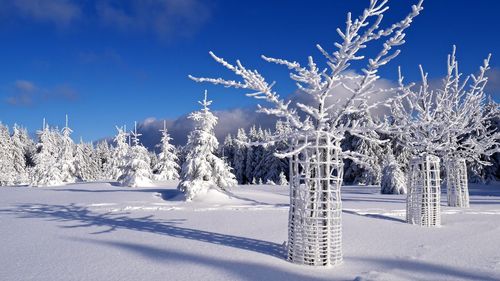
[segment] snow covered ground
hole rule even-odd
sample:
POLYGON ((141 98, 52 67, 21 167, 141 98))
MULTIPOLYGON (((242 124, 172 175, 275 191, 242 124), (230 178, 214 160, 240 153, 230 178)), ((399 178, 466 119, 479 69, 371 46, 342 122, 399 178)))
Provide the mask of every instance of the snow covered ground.
POLYGON ((404 196, 378 194, 378 187, 343 187, 344 264, 328 268, 314 268, 292 264, 284 260, 283 243, 286 239, 288 190, 278 186, 243 186, 233 189, 233 195, 229 197, 218 193, 208 194, 209 200, 186 203, 175 189, 176 182, 167 182, 152 188, 124 188, 108 183, 87 183, 48 188, 10 187, 0 188, 0 280, 254 280, 500 280, 500 184, 485 186, 472 185, 471 208, 465 210, 443 207, 443 228, 424 228, 403 223, 405 204, 404 196))

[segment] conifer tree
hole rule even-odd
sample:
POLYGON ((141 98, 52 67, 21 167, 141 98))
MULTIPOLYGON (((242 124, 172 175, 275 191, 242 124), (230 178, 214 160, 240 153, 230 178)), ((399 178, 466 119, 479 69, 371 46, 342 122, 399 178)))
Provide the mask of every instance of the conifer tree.
MULTIPOLYGON (((352 151, 364 156, 367 158, 361 163, 348 159, 344 160, 344 180, 353 184, 376 185, 380 184, 381 176, 381 165, 383 161, 384 149, 382 145, 376 142, 368 141, 363 137, 356 136, 348 133, 342 144, 343 149, 347 151, 352 151)), ((369 111, 366 110, 361 112, 351 114, 346 117, 346 124, 356 122, 361 125, 368 127, 376 127, 369 111)), ((371 138, 380 138, 376 131, 371 131, 366 134, 371 138)))
POLYGON ((43 129, 37 132, 38 138, 38 142, 36 146, 36 152, 33 157, 35 165, 32 172, 30 180, 30 185, 35 186, 51 186, 64 184, 63 178, 60 167, 57 162, 60 152, 59 146, 61 145, 60 140, 60 135, 59 131, 51 128, 46 124, 44 119, 43 129))
POLYGON ((123 169, 126 163, 129 152, 129 145, 127 142, 127 134, 125 131, 124 127, 116 127, 118 132, 114 139, 115 145, 112 151, 112 155, 106 169, 108 173, 108 178, 112 180, 117 180, 121 177, 123 173, 123 169))
POLYGON ((25 184, 29 183, 28 167, 32 160, 32 152, 34 144, 28 135, 27 130, 16 125, 14 125, 13 129, 13 133, 11 137, 12 141, 13 157, 13 165, 17 176, 15 183, 18 184, 25 184))
POLYGON ((289 184, 285 175, 283 171, 279 174, 279 185, 284 186, 288 186, 289 184))
POLYGON ((73 141, 70 136, 73 131, 69 128, 68 123, 68 117, 66 114, 66 119, 65 126, 62 130, 62 135, 58 134, 60 144, 59 148, 60 150, 59 155, 57 160, 57 164, 61 171, 61 175, 63 183, 71 183, 75 182, 76 178, 75 155, 75 146, 73 141))
POLYGON ((126 159, 123 168, 123 174, 119 178, 120 183, 124 186, 134 187, 143 186, 147 186, 151 185, 151 181, 152 175, 150 167, 150 161, 149 154, 146 148, 140 143, 139 138, 142 134, 137 133, 137 122, 135 122, 134 130, 131 134, 131 139, 132 145, 128 151, 128 153, 125 158, 126 159))
POLYGON ((209 108, 212 101, 207 100, 207 93, 205 90, 205 96, 204 100, 199 102, 202 106, 202 110, 191 113, 188 118, 195 122, 195 127, 188 137, 188 142, 186 146, 187 155, 181 171, 180 180, 178 187, 185 195, 188 201, 198 196, 202 196, 209 190, 214 188, 225 190, 237 184, 235 178, 226 162, 221 159, 214 154, 218 147, 218 141, 214 134, 214 130, 217 123, 217 117, 213 115, 209 108))
POLYGON ((161 144, 159 145, 161 148, 161 152, 158 156, 158 162, 154 169, 156 170, 155 177, 156 180, 171 180, 178 179, 179 177, 178 171, 180 167, 177 163, 178 159, 175 153, 175 148, 170 142, 172 139, 168 133, 166 126, 166 122, 164 120, 164 126, 162 130, 159 131, 162 133, 161 144))
POLYGON ((76 146, 75 153, 75 163, 76 175, 79 180, 84 181, 95 181, 101 178, 100 159, 97 154, 93 147, 91 143, 85 143, 81 140, 76 146))
POLYGON ((234 162, 233 166, 238 183, 243 184, 249 183, 251 178, 247 178, 245 173, 246 169, 246 164, 247 148, 244 143, 246 143, 248 140, 245 130, 243 128, 239 128, 237 134, 235 141, 234 152, 234 162))
POLYGON ((223 159, 225 159, 228 164, 229 165, 234 168, 234 162, 235 144, 233 138, 231 134, 228 134, 225 138, 223 144, 221 148, 220 154, 223 159))
POLYGON ((153 179, 154 177, 154 176, 157 172, 156 168, 158 164, 159 160, 158 155, 155 151, 149 151, 148 153, 150 161, 150 168, 153 174, 153 179))
POLYGON ((381 194, 407 194, 406 185, 406 180, 405 175, 402 171, 400 165, 396 160, 392 152, 392 149, 388 149, 385 160, 383 166, 382 174, 381 179, 381 194))
POLYGON ((97 145, 95 149, 95 153, 94 155, 97 159, 98 166, 100 171, 100 175, 99 179, 102 180, 107 180, 111 179, 109 175, 110 175, 110 171, 109 171, 112 154, 112 150, 111 150, 107 141, 102 141, 97 144, 97 145))
MULTIPOLYGON (((254 153, 256 149, 256 147, 250 145, 246 145, 245 169, 245 177, 248 179, 252 179, 256 177, 254 173, 255 169, 258 164, 256 160, 256 154, 254 153)), ((255 125, 250 128, 248 136, 248 141, 249 143, 256 142, 257 140, 257 130, 255 125)))
POLYGON ((11 185, 15 184, 17 174, 14 165, 13 144, 10 135, 8 127, 0 123, 0 182, 0 186, 11 185))

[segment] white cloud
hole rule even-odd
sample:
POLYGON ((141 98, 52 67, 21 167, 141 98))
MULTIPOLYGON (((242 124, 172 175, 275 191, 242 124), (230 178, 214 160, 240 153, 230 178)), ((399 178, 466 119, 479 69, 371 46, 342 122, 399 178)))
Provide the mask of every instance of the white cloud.
POLYGON ((37 21, 53 23, 59 26, 66 26, 79 19, 80 19, 82 12, 81 8, 78 4, 78 2, 66 0, 19 0, 5 1, 6 0, 0 2, 1 4, 1 8, 24 18, 29 18, 37 21))
POLYGON ((58 27, 67 28, 77 23, 86 25, 93 24, 126 32, 134 31, 141 32, 150 32, 162 38, 169 38, 173 36, 188 36, 195 32, 210 18, 212 8, 211 1, 193 0, 98 0, 88 1, 66 0, 0 0, 0 15, 5 18, 18 18, 50 23, 58 27))
POLYGON ((141 1, 133 0, 116 1, 108 0, 106 1, 98 1, 95 6, 98 18, 101 24, 124 31, 151 31, 162 37, 173 35, 177 35, 186 36, 197 30, 210 16, 210 8, 206 1, 192 0, 185 0, 181 1, 177 0, 145 0, 141 1))
POLYGON ((37 88, 32 82, 25 80, 17 80, 15 83, 15 85, 16 89, 17 89, 24 92, 33 92, 37 90, 37 88))
POLYGON ((71 86, 67 84, 59 84, 53 87, 49 88, 41 88, 36 86, 34 82, 26 80, 16 80, 12 89, 12 93, 4 99, 6 103, 17 106, 31 106, 40 102, 53 100, 74 101, 79 98, 79 92, 71 86))

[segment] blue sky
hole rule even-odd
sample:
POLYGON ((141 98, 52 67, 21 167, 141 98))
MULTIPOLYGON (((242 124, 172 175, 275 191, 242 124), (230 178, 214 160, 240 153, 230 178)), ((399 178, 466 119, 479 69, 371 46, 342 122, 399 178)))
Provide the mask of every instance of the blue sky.
MULTIPOLYGON (((34 130, 40 127, 44 116, 51 125, 63 125, 64 115, 69 113, 75 139, 81 136, 88 141, 115 134, 114 125, 127 124, 153 117, 159 119, 175 119, 197 108, 204 89, 208 89, 216 110, 252 107, 255 103, 240 92, 192 82, 187 78, 188 74, 207 76, 223 76, 228 74, 207 55, 209 50, 230 60, 239 58, 247 65, 257 68, 271 80, 277 80, 279 90, 286 95, 295 89, 288 79, 286 70, 263 62, 258 58, 262 54, 302 61, 309 55, 320 56, 314 46, 317 42, 331 51, 337 38, 335 29, 344 24, 346 12, 351 11, 356 15, 368 4, 368 0, 351 1, 327 0, 294 1, 168 0, 122 1, 0 0, 0 121, 11 125, 16 122, 34 130)), ((402 54, 380 73, 385 78, 394 80, 398 64, 402 66, 408 80, 418 80, 418 64, 422 64, 433 78, 443 77, 446 55, 456 43, 462 72, 475 72, 488 53, 493 52, 490 93, 498 95, 500 88, 500 43, 498 14, 500 2, 483 0, 469 1, 443 0, 426 0, 424 10, 409 30, 402 54)), ((417 1, 392 1, 385 22, 391 22, 404 16, 410 9, 409 4, 417 1)))

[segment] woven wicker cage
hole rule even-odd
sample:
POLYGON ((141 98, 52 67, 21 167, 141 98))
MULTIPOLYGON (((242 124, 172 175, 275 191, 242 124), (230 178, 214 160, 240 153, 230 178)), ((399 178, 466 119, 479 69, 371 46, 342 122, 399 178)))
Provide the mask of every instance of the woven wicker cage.
POLYGON ((342 159, 339 157, 340 147, 338 143, 333 143, 326 133, 319 132, 313 137, 305 138, 296 142, 296 147, 300 147, 307 143, 311 144, 291 158, 290 173, 291 177, 288 243, 288 258, 291 262, 314 266, 325 266, 337 264, 342 262, 342 239, 341 216, 342 210, 340 193, 343 169, 342 159))
POLYGON ((410 173, 408 183, 407 206, 407 222, 411 224, 419 224, 417 225, 432 227, 441 225, 440 204, 440 195, 441 191, 440 184, 440 161, 438 157, 431 155, 427 155, 410 160, 410 173))
POLYGON ((465 159, 461 158, 451 158, 446 161, 446 172, 447 198, 448 206, 465 208, 469 207, 469 193, 468 189, 467 168, 466 164, 465 159))

